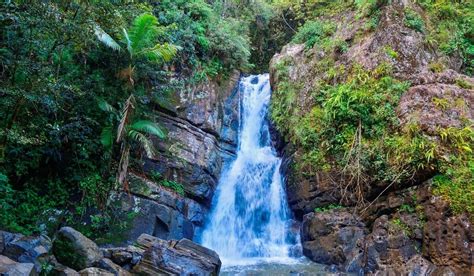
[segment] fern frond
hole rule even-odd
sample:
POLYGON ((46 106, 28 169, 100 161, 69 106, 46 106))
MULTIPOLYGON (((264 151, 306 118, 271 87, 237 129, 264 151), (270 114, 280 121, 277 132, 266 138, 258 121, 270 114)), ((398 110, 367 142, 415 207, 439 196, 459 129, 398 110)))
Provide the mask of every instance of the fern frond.
POLYGON ((117 138, 116 142, 119 143, 122 139, 124 135, 125 129, 129 121, 129 119, 135 107, 134 105, 135 101, 134 96, 130 95, 128 99, 126 101, 123 109, 122 114, 119 125, 117 129, 117 138))
POLYGON ((155 123, 147 120, 141 120, 136 122, 131 125, 131 129, 144 133, 154 135, 162 139, 166 137, 166 135, 164 131, 155 123))
POLYGON ((150 13, 145 13, 138 16, 133 22, 131 27, 128 32, 129 38, 131 42, 131 46, 134 51, 140 51, 144 48, 151 44, 151 42, 155 39, 158 34, 158 19, 150 13))
POLYGON ((94 25, 94 33, 98 39, 100 41, 105 45, 110 48, 117 51, 120 51, 121 49, 120 45, 108 34, 98 25, 96 25, 98 24, 94 25))
POLYGON ((152 143, 150 139, 144 134, 140 132, 133 129, 128 130, 128 137, 132 139, 132 140, 141 144, 141 145, 144 149, 146 153, 148 158, 153 158, 154 154, 154 148, 152 143))
POLYGON ((128 34, 127 30, 124 27, 123 29, 124 37, 126 45, 127 45, 127 49, 129 53, 130 56, 133 56, 134 53, 133 52, 132 43, 128 34))
POLYGON ((109 150, 112 148, 113 140, 112 127, 109 126, 102 129, 100 140, 102 145, 108 150, 109 150))
POLYGON ((142 52, 145 57, 151 61, 162 62, 167 62, 172 60, 175 56, 180 47, 167 43, 163 43, 165 44, 157 44, 152 48, 143 50, 142 52))

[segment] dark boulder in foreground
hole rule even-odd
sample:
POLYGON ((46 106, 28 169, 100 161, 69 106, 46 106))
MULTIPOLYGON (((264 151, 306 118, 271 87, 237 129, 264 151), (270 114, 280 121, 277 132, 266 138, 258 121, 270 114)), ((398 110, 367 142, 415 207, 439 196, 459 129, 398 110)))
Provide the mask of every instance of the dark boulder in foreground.
POLYGON ((166 241, 149 235, 143 234, 138 238, 137 242, 141 247, 145 249, 142 260, 134 267, 133 272, 142 275, 178 274, 195 275, 218 275, 221 267, 221 262, 216 252, 201 246, 187 239, 166 241))

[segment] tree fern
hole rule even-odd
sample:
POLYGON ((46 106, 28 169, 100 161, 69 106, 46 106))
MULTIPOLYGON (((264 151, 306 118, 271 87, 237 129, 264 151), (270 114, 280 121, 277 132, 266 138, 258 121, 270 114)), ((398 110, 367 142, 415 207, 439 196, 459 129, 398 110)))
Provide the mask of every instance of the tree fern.
POLYGON ((105 44, 107 46, 114 50, 119 51, 121 50, 121 46, 108 34, 98 25, 95 25, 94 28, 94 34, 97 36, 98 40, 105 44))

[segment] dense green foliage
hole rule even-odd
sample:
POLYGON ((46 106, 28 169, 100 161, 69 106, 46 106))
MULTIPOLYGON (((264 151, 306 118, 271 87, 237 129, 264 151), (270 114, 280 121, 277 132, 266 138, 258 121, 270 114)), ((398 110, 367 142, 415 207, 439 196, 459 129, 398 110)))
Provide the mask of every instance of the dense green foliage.
MULTIPOLYGON (((166 130, 151 120, 155 105, 169 105, 172 94, 196 83, 227 78, 234 70, 251 70, 250 56, 253 51, 250 45, 251 28, 256 22, 256 12, 266 10, 270 19, 270 5, 263 1, 258 1, 258 9, 242 1, 171 0, 157 1, 2 1, 0 8, 0 95, 2 99, 0 103, 0 228, 28 234, 35 232, 49 231, 68 223, 89 236, 104 242, 113 240, 110 229, 123 229, 134 214, 121 213, 109 200, 111 191, 128 188, 127 171, 142 171, 140 158, 157 155, 151 142, 152 137, 166 139, 166 130), (236 7, 248 7, 244 13, 236 12, 236 7)), ((183 186, 171 180, 160 178, 159 183, 184 195, 183 186)))
MULTIPOLYGON (((297 66, 291 58, 282 59, 276 66, 277 89, 274 93, 271 111, 272 118, 283 135, 294 144, 297 150, 294 156, 295 171, 302 177, 313 177, 320 172, 329 172, 338 177, 334 181, 342 195, 342 203, 364 205, 368 190, 403 185, 420 175, 437 175, 434 179, 434 191, 449 201, 453 210, 458 213, 466 211, 471 214, 474 210, 474 169, 473 165, 474 133, 471 121, 466 120, 460 128, 438 129, 434 136, 425 134, 414 120, 402 129, 397 117, 395 110, 401 95, 410 87, 410 83, 396 80, 388 63, 383 63, 373 70, 368 71, 356 63, 346 63, 336 62, 337 58, 350 47, 333 35, 335 27, 330 28, 335 19, 315 13, 310 13, 301 6, 299 10, 301 17, 308 20, 299 29, 292 42, 306 44, 306 56, 318 62, 311 63, 306 78, 295 79, 290 77, 290 70, 297 66), (313 47, 318 50, 318 59, 314 57, 313 47)), ((462 71, 466 74, 472 74, 472 51, 474 43, 472 33, 472 5, 462 1, 419 1, 421 9, 405 9, 403 16, 405 26, 423 34, 432 46, 439 45, 438 51, 462 61, 462 71), (455 31, 449 34, 448 27, 455 31)), ((355 20, 365 21, 364 33, 357 34, 361 37, 377 29, 380 13, 386 3, 382 1, 355 1, 344 7, 355 12, 355 20)), ((400 55, 388 45, 381 49, 389 59, 396 60, 400 55)), ((331 5, 342 6, 326 1, 307 1, 313 5, 321 5, 321 10, 336 8, 331 5)), ((439 109, 447 108, 451 104, 444 99, 433 99, 439 109)), ((430 70, 437 72, 443 71, 445 66, 441 64, 430 64, 430 70)), ((462 81, 458 81, 457 86, 468 88, 462 81)), ((460 105, 466 105, 461 99, 460 105)))
MULTIPOLYGON (((111 192, 128 188, 127 171, 142 171, 141 158, 157 156, 151 138, 166 139, 166 130, 153 120, 154 107, 169 105, 174 93, 186 90, 189 86, 210 80, 218 82, 227 79, 234 71, 253 72, 266 71, 271 57, 290 41, 306 44, 306 50, 319 46, 325 55, 315 66, 316 74, 324 72, 322 80, 305 94, 312 105, 308 110, 300 110, 299 96, 305 85, 290 80, 288 71, 291 61, 284 61, 277 65, 279 82, 272 107, 272 118, 285 136, 301 149, 296 156, 296 165, 303 174, 311 175, 320 170, 337 170, 353 184, 347 189, 358 190, 361 183, 397 183, 422 169, 435 171, 436 192, 451 201, 454 210, 474 212, 471 194, 462 191, 473 191, 472 130, 468 123, 460 129, 439 129, 436 141, 430 140, 413 124, 407 129, 400 129, 394 111, 400 96, 410 84, 395 79, 389 66, 382 64, 376 70, 366 71, 356 64, 346 67, 335 63, 336 56, 347 51, 351 43, 334 37, 336 21, 332 16, 353 12, 357 20, 364 20, 366 33, 378 28, 380 12, 388 0, 310 0, 304 1, 266 0, 58 1, 15 0, 1 2, 0 10, 0 228, 23 233, 46 232, 68 223, 89 236, 105 243, 118 238, 109 229, 125 229, 135 213, 121 213, 109 200, 111 192)), ((463 74, 474 74, 474 9, 470 1, 418 0, 416 8, 403 11, 404 25, 426 36, 426 43, 443 54, 458 60, 463 74)), ((184 196, 184 185, 157 175, 149 175, 150 179, 184 196)), ((388 57, 396 60, 399 54, 388 45, 383 49, 388 57)), ((429 65, 432 71, 441 72, 446 65, 440 62, 429 65)), ((447 104, 440 99, 437 103, 441 108, 447 104)))

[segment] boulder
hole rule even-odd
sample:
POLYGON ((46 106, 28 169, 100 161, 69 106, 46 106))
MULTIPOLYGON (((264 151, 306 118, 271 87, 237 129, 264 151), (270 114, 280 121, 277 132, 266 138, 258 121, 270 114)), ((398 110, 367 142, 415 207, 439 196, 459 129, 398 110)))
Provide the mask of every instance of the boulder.
POLYGON ((324 212, 310 213, 304 216, 301 231, 301 237, 303 249, 303 254, 312 260, 319 263, 330 265, 335 265, 344 270, 348 267, 350 272, 358 272, 359 268, 350 266, 350 262, 353 258, 354 253, 357 246, 358 240, 364 237, 367 231, 364 224, 361 219, 345 210, 338 210, 324 212))
POLYGON ((59 231, 53 245, 53 253, 59 262, 72 268, 79 270, 92 266, 98 261, 102 259, 102 254, 98 246, 92 241, 76 230, 70 227, 62 227, 59 231))
POLYGON ((133 272, 145 275, 177 274, 200 275, 218 275, 221 267, 221 262, 216 252, 201 246, 191 241, 186 239, 166 241, 149 235, 144 234, 136 241, 140 246, 145 249, 144 256, 141 262, 133 268, 133 272))
POLYGON ((411 218, 392 218, 390 221, 387 215, 383 215, 374 221, 372 232, 360 242, 357 250, 362 253, 358 257, 359 266, 364 267, 366 273, 373 273, 377 271, 393 271, 404 274, 416 270, 427 269, 434 266, 430 263, 419 255, 421 244, 415 240, 411 239, 409 235, 413 235, 411 226, 404 222, 411 218))
POLYGON ((413 81, 418 84, 409 88, 407 92, 402 95, 397 110, 400 123, 404 126, 411 123, 415 123, 419 126, 421 130, 428 134, 435 135, 439 130, 451 127, 462 128, 466 120, 474 121, 474 79, 459 74, 451 70, 440 73, 426 73, 418 75, 413 81))
POLYGON ((26 275, 24 276, 33 275, 37 275, 37 274, 34 268, 34 264, 32 263, 19 263, 14 261, 6 256, 0 255, 0 275, 9 276, 21 276, 26 275))
POLYGON ((106 270, 95 267, 88 267, 90 268, 86 268, 80 271, 79 270, 79 275, 82 276, 114 276, 114 274, 106 270))
POLYGON ((144 253, 144 249, 129 245, 128 247, 106 248, 102 249, 103 254, 105 258, 109 258, 115 263, 125 268, 130 270, 134 266, 139 263, 142 258, 144 253))
POLYGON ((132 274, 120 266, 117 264, 115 264, 112 260, 105 258, 104 258, 97 262, 96 265, 97 267, 105 270, 111 273, 116 276, 128 276, 132 274))
POLYGON ((40 273, 41 269, 41 265, 42 261, 46 258, 50 250, 52 245, 51 241, 48 237, 44 236, 24 236, 20 234, 15 234, 3 231, 0 231, 0 250, 1 248, 0 254, 8 257, 15 261, 22 263, 34 263, 36 272, 40 273))

